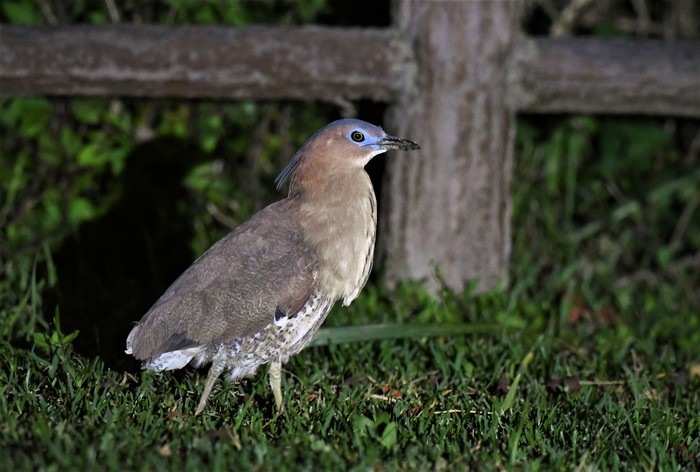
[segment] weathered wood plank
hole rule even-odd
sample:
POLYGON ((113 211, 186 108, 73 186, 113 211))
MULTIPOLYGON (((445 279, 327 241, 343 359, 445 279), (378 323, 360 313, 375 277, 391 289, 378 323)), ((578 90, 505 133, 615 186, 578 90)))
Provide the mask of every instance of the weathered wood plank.
POLYGON ((511 71, 511 95, 517 109, 527 112, 546 113, 558 112, 575 113, 652 114, 678 116, 700 116, 700 41, 671 42, 640 39, 564 38, 542 38, 538 39, 524 39, 516 43, 514 67, 511 71))
MULTIPOLYGON (((217 26, 87 25, 48 27, 0 25, 0 96, 38 95, 159 96, 246 99, 315 99, 333 101, 362 98, 391 101, 395 99, 407 80, 404 72, 414 66, 412 51, 394 29, 378 29, 311 27, 261 27, 233 28, 217 26)), ((512 66, 509 72, 509 97, 519 111, 541 113, 553 112, 630 113, 700 116, 700 41, 671 42, 637 39, 565 38, 522 38, 515 41, 512 66)))
POLYGON ((308 27, 257 27, 235 28, 219 26, 93 25, 51 27, 32 27, 0 24, 0 95, 9 96, 35 95, 73 95, 159 97, 208 97, 234 99, 295 99, 340 102, 349 99, 367 98, 377 100, 391 100, 402 83, 404 64, 412 62, 410 49, 398 41, 394 31, 387 29, 308 27))

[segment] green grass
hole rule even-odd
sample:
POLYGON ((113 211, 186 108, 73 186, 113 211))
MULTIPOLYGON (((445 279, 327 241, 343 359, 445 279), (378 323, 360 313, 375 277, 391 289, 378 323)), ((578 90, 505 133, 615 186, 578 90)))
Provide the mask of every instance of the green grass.
MULTIPOLYGON (((403 285, 392 293, 372 284, 352 306, 332 312, 323 339, 287 363, 283 383, 286 412, 277 417, 265 370, 238 384, 219 381, 202 416, 193 416, 207 370, 186 369, 174 373, 126 372, 107 369, 100 359, 89 359, 74 353, 70 333, 61 333, 59 322, 47 323, 40 313, 42 288, 54 282, 51 269, 46 280, 37 278, 26 254, 0 280, 0 470, 278 470, 317 469, 394 470, 525 469, 529 470, 692 469, 700 466, 700 311, 698 307, 698 271, 685 262, 698 250, 698 222, 690 217, 681 237, 668 238, 679 215, 690 212, 697 185, 687 177, 695 174, 658 149, 648 157, 658 163, 627 184, 627 172, 609 170, 613 158, 638 163, 639 153, 595 157, 595 145, 622 134, 617 127, 608 135, 603 120, 571 119, 540 136, 525 125, 521 131, 514 211, 514 247, 510 286, 480 295, 444 291, 436 296, 425 294, 418 285, 403 285), (613 177, 627 199, 610 198, 600 186, 613 177), (671 187, 680 189, 677 198, 653 199, 656 191, 671 187), (630 214, 619 208, 639 208, 630 214)), ((650 124, 633 123, 631 134, 647 135, 650 124)))
MULTIPOLYGON (((0 374, 1 460, 4 470, 131 469, 222 469, 371 468, 379 464, 388 469, 414 469, 433 464, 438 468, 575 468, 579 466, 602 468, 691 468, 700 459, 700 381, 690 377, 690 364, 697 361, 697 348, 666 338, 663 317, 654 311, 636 314, 654 318, 650 323, 604 325, 588 320, 572 326, 554 321, 532 331, 495 330, 489 334, 413 338, 312 347, 293 359, 286 367, 284 385, 287 413, 277 418, 264 372, 238 385, 220 381, 203 416, 193 416, 206 372, 193 370, 163 375, 144 372, 137 376, 105 369, 100 360, 84 360, 56 341, 49 352, 17 349, 6 342, 0 351, 3 367, 0 374)), ((375 322, 374 310, 383 321, 410 322, 419 301, 404 303, 371 287, 367 296, 348 309, 335 312, 332 324, 375 322)), ((500 323, 504 314, 516 319, 529 310, 501 294, 470 298, 466 306, 480 322, 500 323)), ((450 304, 433 302, 428 309, 443 317, 450 304)), ((549 319, 557 319, 556 308, 549 319)))

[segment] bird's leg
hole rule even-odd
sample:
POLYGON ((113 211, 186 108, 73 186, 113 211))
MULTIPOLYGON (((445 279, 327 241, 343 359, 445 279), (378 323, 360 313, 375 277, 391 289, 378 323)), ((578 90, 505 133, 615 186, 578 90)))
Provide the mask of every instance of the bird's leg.
POLYGON ((209 371, 205 385, 205 388, 195 413, 195 415, 199 415, 204 409, 208 398, 211 393, 213 386, 218 378, 223 372, 225 369, 226 363, 224 359, 220 359, 215 358, 209 371))
POLYGON ((269 369, 269 382, 272 389, 278 411, 280 414, 284 409, 281 388, 281 360, 278 359, 271 362, 269 369))

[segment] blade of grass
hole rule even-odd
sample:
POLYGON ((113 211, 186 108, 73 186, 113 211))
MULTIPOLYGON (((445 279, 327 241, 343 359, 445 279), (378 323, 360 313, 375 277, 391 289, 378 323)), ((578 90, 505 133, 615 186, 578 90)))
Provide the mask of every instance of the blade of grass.
POLYGON ((457 324, 383 324, 321 328, 309 346, 324 346, 331 343, 338 344, 365 341, 392 339, 444 336, 457 336, 473 334, 497 334, 507 331, 524 331, 515 327, 499 324, 483 324, 461 323, 457 324))
POLYGON ((515 378, 509 389, 507 394, 501 405, 501 409, 500 413, 502 414, 507 411, 513 406, 519 383, 522 377, 522 373, 526 370, 530 362, 534 359, 534 355, 535 347, 533 347, 524 357, 518 370, 518 373, 515 378))

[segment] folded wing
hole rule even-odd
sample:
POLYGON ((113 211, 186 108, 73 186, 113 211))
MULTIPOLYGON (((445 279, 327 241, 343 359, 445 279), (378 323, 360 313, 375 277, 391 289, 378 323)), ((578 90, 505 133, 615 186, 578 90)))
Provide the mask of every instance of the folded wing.
POLYGON ((194 353, 198 348, 255 335, 274 321, 276 313, 292 313, 300 308, 313 291, 317 257, 305 243, 296 215, 298 204, 294 199, 286 199, 266 207, 215 244, 188 268, 164 293, 134 328, 127 339, 127 352, 140 359, 149 360, 170 352, 189 350, 194 353))

